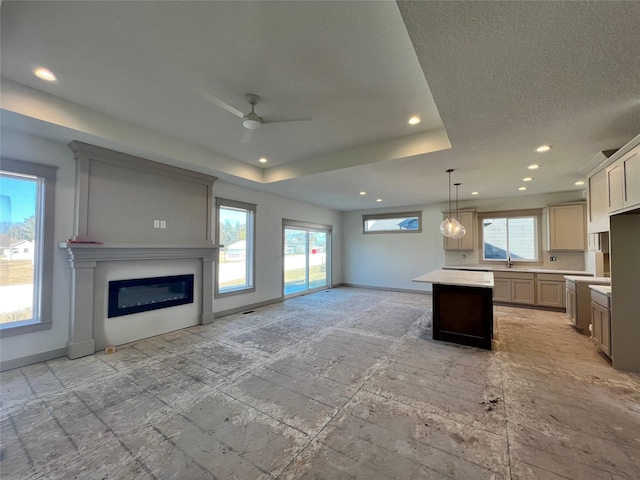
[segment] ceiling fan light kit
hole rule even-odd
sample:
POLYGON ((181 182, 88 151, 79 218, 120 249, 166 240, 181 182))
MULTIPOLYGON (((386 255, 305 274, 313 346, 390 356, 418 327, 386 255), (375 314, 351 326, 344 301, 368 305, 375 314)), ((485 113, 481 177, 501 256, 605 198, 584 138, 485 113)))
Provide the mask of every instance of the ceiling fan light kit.
POLYGON ((255 106, 261 98, 257 95, 253 94, 247 94, 245 97, 251 106, 251 112, 243 116, 243 126, 248 129, 253 130, 260 128, 263 124, 262 118, 257 115, 254 111, 255 106))
POLYGON ((252 113, 247 115, 243 118, 243 126, 248 129, 252 130, 256 130, 262 126, 262 122, 260 118, 256 114, 252 113))

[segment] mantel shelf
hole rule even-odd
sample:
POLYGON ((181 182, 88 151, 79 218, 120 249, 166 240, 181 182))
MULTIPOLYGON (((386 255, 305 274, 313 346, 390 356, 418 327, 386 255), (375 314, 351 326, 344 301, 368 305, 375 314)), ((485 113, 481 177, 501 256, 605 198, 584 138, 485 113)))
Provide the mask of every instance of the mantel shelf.
POLYGON ((152 244, 110 244, 88 243, 60 242, 59 247, 66 250, 69 257, 70 262, 85 261, 83 262, 139 260, 212 258, 220 245, 202 244, 182 244, 174 245, 152 244))

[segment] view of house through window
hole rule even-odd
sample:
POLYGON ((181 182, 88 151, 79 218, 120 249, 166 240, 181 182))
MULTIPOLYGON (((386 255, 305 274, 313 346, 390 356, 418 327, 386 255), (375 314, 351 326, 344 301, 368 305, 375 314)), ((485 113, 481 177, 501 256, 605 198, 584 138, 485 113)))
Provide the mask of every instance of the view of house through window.
POLYGON ((482 219, 483 237, 483 260, 505 260, 510 259, 514 261, 537 261, 537 255, 538 249, 536 224, 538 219, 534 216, 487 218, 482 219))
POLYGON ((218 271, 217 282, 219 294, 242 291, 254 288, 253 264, 254 238, 254 228, 255 206, 236 202, 217 199, 217 206, 218 219, 217 232, 218 244, 223 245, 219 252, 217 267, 218 271))
POLYGON ((38 316, 36 299, 37 295, 37 280, 36 276, 40 259, 37 248, 40 240, 39 216, 38 207, 42 183, 38 178, 5 172, 0 172, 0 323, 4 326, 32 320, 38 316))
POLYGON ((421 212, 410 212, 406 213, 382 214, 367 215, 363 215, 363 233, 388 233, 392 232, 401 233, 418 233, 422 231, 421 218, 421 212))

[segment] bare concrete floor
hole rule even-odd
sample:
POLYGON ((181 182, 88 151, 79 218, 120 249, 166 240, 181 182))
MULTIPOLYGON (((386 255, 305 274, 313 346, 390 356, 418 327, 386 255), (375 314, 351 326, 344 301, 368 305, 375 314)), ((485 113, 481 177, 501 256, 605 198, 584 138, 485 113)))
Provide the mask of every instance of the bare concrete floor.
POLYGON ((497 347, 492 352, 431 341, 430 296, 340 287, 220 319, 212 325, 189 328, 120 347, 114 355, 101 354, 72 361, 59 359, 3 373, 1 378, 2 478, 11 479, 348 479, 640 479, 640 376, 614 371, 586 338, 573 329, 563 314, 503 307, 495 308, 497 347))

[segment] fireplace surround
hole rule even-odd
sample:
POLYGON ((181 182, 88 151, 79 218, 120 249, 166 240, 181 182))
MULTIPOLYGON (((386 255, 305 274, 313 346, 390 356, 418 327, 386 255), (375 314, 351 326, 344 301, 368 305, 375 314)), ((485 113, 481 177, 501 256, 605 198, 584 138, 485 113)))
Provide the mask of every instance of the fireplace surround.
POLYGON ((213 322, 214 260, 217 248, 213 243, 213 184, 218 178, 73 140, 69 145, 76 161, 76 183, 72 240, 59 245, 66 253, 70 268, 70 310, 67 354, 69 358, 76 358, 94 353, 107 345, 120 345, 200 323, 204 324, 213 322), (162 277, 181 274, 194 274, 193 302, 168 309, 140 312, 125 316, 108 317, 108 282, 113 280, 162 277))
MULTIPOLYGON (((99 341, 102 337, 102 332, 96 329, 107 314, 107 308, 100 296, 107 297, 106 293, 98 291, 107 287, 96 279, 96 270, 100 265, 127 264, 137 265, 144 261, 149 265, 157 265, 158 269, 169 261, 188 261, 200 266, 197 277, 200 281, 194 284, 194 298, 198 298, 199 324, 207 324, 213 322, 213 294, 214 258, 217 247, 213 245, 145 245, 111 244, 97 244, 65 242, 59 247, 66 250, 71 271, 71 302, 70 335, 67 344, 67 356, 72 359, 92 354, 104 345, 99 341)), ((114 317, 110 321, 127 317, 114 317)))

